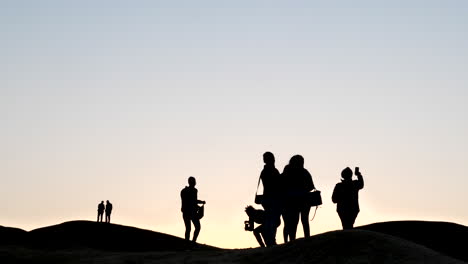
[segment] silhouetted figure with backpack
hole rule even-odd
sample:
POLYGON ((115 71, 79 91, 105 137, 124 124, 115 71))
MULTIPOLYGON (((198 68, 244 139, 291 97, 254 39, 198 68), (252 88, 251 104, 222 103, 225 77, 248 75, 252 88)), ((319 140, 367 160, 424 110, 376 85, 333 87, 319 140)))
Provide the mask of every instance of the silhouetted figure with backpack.
POLYGON ((281 216, 281 210, 280 181, 280 175, 278 171, 275 166, 275 159, 274 155, 270 152, 265 152, 263 155, 263 160, 265 164, 260 176, 260 179, 263 185, 263 198, 262 205, 265 211, 264 231, 263 235, 265 242, 266 246, 271 246, 276 245, 276 236, 277 228, 281 222, 280 218, 281 216))
POLYGON ((245 230, 248 231, 253 231, 253 233, 256 239, 260 245, 261 247, 265 247, 265 242, 264 244, 265 236, 265 230, 264 226, 265 218, 265 211, 260 209, 255 209, 255 208, 251 206, 247 206, 245 210, 245 211, 249 218, 249 220, 245 222, 245 230), (255 223, 260 224, 259 226, 255 228, 255 223))
POLYGON ((354 225, 355 221, 360 210, 359 206, 358 197, 358 191, 364 187, 364 181, 358 167, 356 167, 355 175, 357 176, 357 180, 352 180, 353 172, 348 166, 342 171, 341 176, 341 183, 336 184, 333 193, 332 197, 332 201, 337 204, 337 211, 341 220, 343 229, 352 229, 354 225))
POLYGON ((111 215, 113 207, 113 206, 109 201, 108 199, 106 202, 105 213, 106 217, 105 219, 106 223, 110 223, 111 215))
POLYGON ((193 224, 195 228, 192 241, 196 242, 198 236, 201 228, 200 224, 200 220, 201 216, 199 213, 204 212, 199 210, 198 204, 205 204, 205 201, 198 200, 197 195, 198 190, 195 188, 196 182, 195 177, 189 177, 188 181, 189 185, 182 189, 181 194, 181 199, 182 205, 181 209, 185 226, 185 240, 190 241, 191 224, 193 224))
POLYGON ((97 218, 97 222, 102 222, 103 220, 103 214, 105 209, 104 202, 105 201, 101 201, 101 202, 102 203, 98 204, 98 208, 97 210, 98 214, 97 218))
POLYGON ((311 174, 304 167, 304 158, 300 155, 296 155, 291 158, 289 163, 285 168, 282 174, 284 193, 284 206, 283 210, 284 228, 283 230, 284 242, 292 241, 296 239, 297 227, 300 219, 303 227, 304 237, 310 237, 310 230, 308 216, 309 218, 310 207, 311 207, 306 197, 307 193, 314 189, 315 189, 311 174))

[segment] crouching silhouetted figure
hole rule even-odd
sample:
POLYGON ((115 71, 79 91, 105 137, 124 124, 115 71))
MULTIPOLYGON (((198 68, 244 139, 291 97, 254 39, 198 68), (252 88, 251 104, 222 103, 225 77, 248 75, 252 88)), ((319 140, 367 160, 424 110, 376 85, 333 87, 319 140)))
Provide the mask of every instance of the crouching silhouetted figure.
POLYGON ((190 241, 191 223, 193 223, 195 228, 193 235, 193 242, 196 242, 198 236, 201 228, 200 221, 201 215, 199 214, 203 211, 200 211, 198 204, 205 204, 205 201, 198 200, 197 195, 198 190, 195 188, 196 182, 195 177, 189 177, 188 181, 189 185, 182 189, 181 194, 182 207, 181 210, 183 214, 183 218, 185 226, 185 240, 190 241))
POLYGON ((354 225, 355 221, 360 210, 359 206, 358 197, 358 191, 364 187, 364 181, 358 167, 356 167, 355 175, 357 176, 358 180, 352 180, 353 172, 348 166, 342 171, 341 176, 342 176, 341 183, 336 184, 333 193, 332 197, 332 201, 337 204, 337 211, 342 223, 343 229, 352 229, 354 225))
POLYGON ((97 222, 102 222, 103 220, 103 214, 105 209, 104 202, 105 201, 101 201, 101 202, 102 203, 98 204, 98 208, 97 210, 98 214, 97 218, 97 222))
POLYGON ((265 233, 266 231, 264 226, 265 220, 265 211, 260 209, 255 209, 255 208, 251 206, 247 206, 245 210, 245 211, 249 217, 249 221, 245 221, 245 230, 248 231, 253 231, 253 233, 256 239, 260 245, 261 247, 265 247, 265 242, 264 244, 265 237, 265 233), (259 226, 255 228, 255 223, 260 224, 259 226))

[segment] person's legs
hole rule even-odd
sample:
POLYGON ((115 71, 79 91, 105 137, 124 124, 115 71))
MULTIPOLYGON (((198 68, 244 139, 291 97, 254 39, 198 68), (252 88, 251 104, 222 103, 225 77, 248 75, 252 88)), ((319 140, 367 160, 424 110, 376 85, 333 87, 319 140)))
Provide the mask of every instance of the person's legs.
POLYGON ((350 228, 353 228, 354 226, 355 221, 359 212, 355 212, 351 214, 350 213, 350 218, 349 220, 350 224, 350 228))
POLYGON ((353 227, 353 215, 348 212, 338 212, 340 219, 342 223, 343 230, 350 229, 354 228, 353 227))
POLYGON ((275 218, 274 208, 272 203, 270 200, 270 202, 263 204, 263 205, 265 212, 265 218, 263 226, 263 230, 262 234, 265 241, 266 246, 269 246, 276 245, 275 234, 276 236, 276 222, 277 222, 275 218))
POLYGON ((289 234, 290 241, 292 241, 296 239, 297 225, 298 227, 299 220, 299 216, 300 212, 298 208, 295 208, 295 209, 291 211, 290 219, 289 234))
POLYGON ((193 242, 196 242, 201 228, 200 222, 198 218, 196 217, 192 217, 192 221, 194 225, 195 228, 193 236, 193 242))
POLYGON ((183 218, 185 226, 185 240, 190 240, 191 224, 191 220, 189 215, 187 214, 183 214, 183 218))
POLYGON ((296 232, 294 227, 293 227, 295 222, 296 224, 297 227, 298 219, 295 221, 295 214, 296 209, 294 204, 290 202, 287 202, 284 207, 283 210, 284 230, 283 228, 284 243, 290 242, 290 241, 294 240, 292 234, 296 232))
POLYGON ((338 216, 339 215, 342 226, 342 229, 345 230, 347 225, 346 216, 347 215, 343 212, 338 212, 338 216))
POLYGON ((281 207, 278 201, 277 203, 273 204, 272 217, 272 228, 271 232, 272 240, 272 245, 277 245, 276 238, 277 230, 278 228, 281 224, 281 207))
POLYGON ((111 219, 111 215, 110 212, 107 216, 107 220, 106 218, 107 223, 110 223, 111 219))
POLYGON ((264 229, 263 225, 261 225, 256 228, 255 228, 253 232, 256 239, 260 245, 261 247, 265 247, 265 245, 262 239, 262 234, 264 230, 264 229))
POLYGON ((287 243, 288 241, 288 235, 289 235, 287 227, 288 228, 289 226, 288 225, 289 223, 287 217, 287 213, 285 212, 282 213, 283 223, 283 235, 284 243, 287 243))
POLYGON ((304 237, 310 237, 310 231, 309 222, 308 217, 309 219, 310 206, 306 205, 303 205, 300 212, 301 222, 303 227, 304 233, 304 237))
POLYGON ((352 217, 352 215, 351 217, 348 213, 345 217, 345 220, 344 229, 351 229, 353 228, 352 217))

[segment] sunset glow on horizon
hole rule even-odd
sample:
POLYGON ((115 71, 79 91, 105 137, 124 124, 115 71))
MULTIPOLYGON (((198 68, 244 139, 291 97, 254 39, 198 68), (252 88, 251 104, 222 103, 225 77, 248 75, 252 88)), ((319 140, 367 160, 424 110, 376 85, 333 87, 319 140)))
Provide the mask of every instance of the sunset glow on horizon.
MULTIPOLYGON (((323 204, 310 224, 312 235, 342 229, 331 194, 343 168, 360 166, 366 186, 359 193, 361 211, 354 226, 394 220, 444 221, 467 225, 468 147, 468 48, 468 1, 393 1, 388 3, 371 1, 221 1, 71 1, 39 1, 4 1, 0 3, 0 105, 2 121, 0 127, 0 178, 0 225, 28 230, 74 220, 96 220, 98 202, 109 200, 115 205, 111 222, 184 237, 184 226, 180 209, 180 190, 186 186, 189 175, 196 178, 199 198, 207 202, 198 242, 224 248, 258 247, 252 232, 244 231, 245 207, 253 204, 257 181, 263 166, 262 155, 266 150, 274 153, 280 173, 293 155, 301 154, 317 188, 322 191, 323 204)), ((282 226, 277 231, 277 241, 283 243, 282 226)), ((299 223, 297 236, 302 238, 302 227, 299 223)))

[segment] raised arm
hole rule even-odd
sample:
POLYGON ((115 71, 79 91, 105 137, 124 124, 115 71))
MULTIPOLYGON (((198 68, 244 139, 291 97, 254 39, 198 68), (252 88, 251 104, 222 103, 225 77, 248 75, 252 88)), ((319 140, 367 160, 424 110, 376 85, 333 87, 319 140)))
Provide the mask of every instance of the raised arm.
POLYGON ((364 185, 364 182, 363 177, 361 173, 362 172, 358 172, 357 174, 356 172, 357 179, 358 177, 357 183, 358 181, 357 185, 358 189, 363 189, 364 185))

